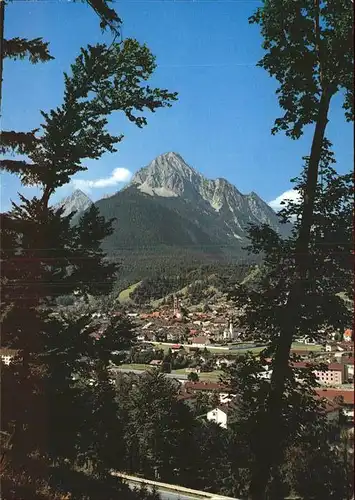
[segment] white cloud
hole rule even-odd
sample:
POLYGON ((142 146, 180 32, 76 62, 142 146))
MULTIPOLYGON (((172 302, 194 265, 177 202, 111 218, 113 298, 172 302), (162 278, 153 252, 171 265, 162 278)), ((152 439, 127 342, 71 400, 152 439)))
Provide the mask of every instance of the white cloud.
POLYGON ((277 212, 278 211, 282 208, 285 206, 280 204, 282 203, 280 202, 290 200, 295 202, 299 204, 301 200, 299 192, 293 189, 286 191, 273 200, 268 203, 271 208, 277 212))
POLYGON ((117 168, 112 171, 111 176, 93 180, 75 179, 72 182, 75 188, 84 190, 89 191, 96 188, 103 188, 115 186, 121 183, 129 181, 132 175, 132 174, 128 169, 124 168, 117 168))

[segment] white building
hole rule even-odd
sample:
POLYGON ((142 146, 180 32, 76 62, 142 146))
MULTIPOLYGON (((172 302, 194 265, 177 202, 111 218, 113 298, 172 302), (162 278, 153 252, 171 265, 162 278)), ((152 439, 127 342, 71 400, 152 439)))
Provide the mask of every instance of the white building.
POLYGON ((262 379, 271 380, 272 372, 272 370, 266 370, 258 373, 258 378, 262 379))
POLYGON ((218 358, 216 361, 216 368, 220 369, 221 368, 224 366, 228 367, 234 364, 235 362, 235 361, 230 359, 224 358, 218 358))
POLYGON ((231 416, 231 411, 232 407, 230 405, 226 404, 227 405, 222 405, 215 408, 211 410, 207 413, 207 419, 208 421, 212 421, 216 423, 222 427, 222 428, 227 429, 229 424, 231 424, 234 420, 233 416, 231 416))
POLYGON ((354 380, 354 358, 346 358, 342 360, 345 365, 345 376, 347 380, 354 380))

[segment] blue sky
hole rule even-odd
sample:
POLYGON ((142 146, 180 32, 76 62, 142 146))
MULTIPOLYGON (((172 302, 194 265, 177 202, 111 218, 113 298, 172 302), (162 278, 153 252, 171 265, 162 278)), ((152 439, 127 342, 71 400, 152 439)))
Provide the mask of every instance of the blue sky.
MULTIPOLYGON (((118 190, 122 185, 111 178, 114 169, 128 169, 131 173, 146 165, 159 154, 169 151, 179 152, 188 163, 209 178, 225 177, 244 193, 255 191, 266 201, 273 200, 292 187, 288 180, 299 173, 302 164, 301 157, 309 152, 312 128, 308 130, 301 140, 293 141, 280 134, 272 136, 270 132, 274 119, 281 115, 275 94, 276 82, 263 70, 255 65, 262 55, 261 42, 258 27, 248 24, 248 18, 258 5, 257 1, 239 1, 127 0, 116 3, 116 9, 124 22, 123 37, 133 37, 146 44, 156 56, 158 67, 150 84, 179 92, 179 101, 170 108, 148 116, 148 126, 141 130, 124 120, 121 115, 113 115, 110 121, 111 131, 126 134, 117 153, 103 156, 99 161, 87 162, 89 170, 77 176, 80 181, 92 181, 106 179, 98 188, 91 187, 90 195, 94 200, 118 190)), ((111 35, 102 35, 96 15, 85 4, 55 1, 17 1, 7 7, 5 25, 5 37, 41 37, 50 42, 50 49, 55 60, 45 64, 32 65, 23 61, 16 62, 5 60, 3 94, 3 129, 27 130, 37 127, 41 122, 40 109, 46 111, 61 103, 63 88, 63 71, 68 71, 81 46, 111 40, 111 35)), ((341 97, 337 96, 333 101, 327 135, 334 145, 340 171, 351 169, 353 157, 352 127, 345 122, 341 105, 341 97)), ((19 180, 5 173, 2 177, 1 208, 6 210, 20 188, 19 180)), ((68 195, 73 186, 68 186, 56 196, 68 195)), ((36 190, 21 188, 25 195, 32 195, 36 190)))

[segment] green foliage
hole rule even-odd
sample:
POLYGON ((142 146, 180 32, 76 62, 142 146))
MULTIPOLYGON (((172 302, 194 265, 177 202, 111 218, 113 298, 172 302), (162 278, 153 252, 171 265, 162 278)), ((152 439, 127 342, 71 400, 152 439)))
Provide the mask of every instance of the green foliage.
POLYGON ((126 419, 125 432, 125 455, 127 462, 125 470, 142 474, 147 478, 155 478, 155 471, 162 480, 178 483, 181 476, 188 473, 189 465, 187 458, 192 441, 194 424, 192 415, 185 405, 177 400, 177 391, 175 385, 161 373, 156 370, 152 370, 134 382, 128 378, 118 390, 118 398, 120 402, 120 418, 126 419))
MULTIPOLYGON (((289 370, 282 402, 282 425, 277 429, 285 452, 285 457, 279 469, 273 468, 265 492, 265 499, 284 498, 290 494, 299 495, 303 498, 312 498, 317 499, 345 498, 345 492, 350 491, 351 486, 350 463, 347 459, 345 464, 342 454, 336 446, 335 448, 337 431, 327 420, 322 411, 324 403, 317 399, 314 389, 316 383, 312 368, 302 369, 302 377, 300 370, 289 370)), ((234 365, 224 369, 223 381, 229 385, 231 393, 236 395, 235 404, 231 418, 230 432, 238 450, 244 450, 234 460, 234 467, 240 468, 245 467, 252 471, 261 442, 265 440, 265 428, 263 424, 265 417, 271 386, 270 381, 259 377, 267 364, 263 357, 259 360, 249 354, 237 358, 234 365)), ((233 480, 230 486, 239 496, 249 489, 251 475, 233 480)))
POLYGON ((188 380, 194 382, 198 382, 199 380, 199 378, 198 373, 194 372, 190 372, 188 375, 188 380))
MULTIPOLYGON (((352 296, 352 204, 353 178, 352 174, 338 175, 331 165, 332 155, 324 148, 321 170, 321 179, 317 186, 313 228, 311 236, 310 251, 307 261, 307 279, 302 282, 302 297, 292 314, 293 327, 296 334, 309 336, 314 339, 321 338, 317 332, 323 328, 327 330, 342 329, 351 323, 351 313, 344 302, 337 294, 343 290, 352 296)), ((263 339, 271 341, 272 347, 276 345, 279 332, 286 320, 284 310, 286 299, 297 277, 295 273, 295 251, 296 239, 300 228, 302 206, 290 201, 281 212, 280 217, 285 220, 294 219, 293 237, 282 241, 279 236, 267 227, 252 227, 250 251, 257 253, 264 252, 263 274, 255 290, 251 291, 244 285, 238 286, 238 291, 234 295, 239 305, 245 307, 245 316, 238 321, 249 333, 257 331, 263 339)), ((293 180, 299 193, 303 193, 305 181, 305 173, 299 178, 293 180)))
POLYGON ((100 27, 104 30, 108 28, 117 36, 119 33, 122 21, 114 9, 110 7, 110 4, 113 3, 112 0, 73 0, 88 3, 98 16, 100 20, 100 27))
MULTIPOLYGON (((216 289, 222 291, 226 289, 228 283, 238 282, 243 279, 250 269, 250 265, 246 264, 240 264, 238 265, 219 262, 192 267, 190 263, 186 263, 177 269, 176 262, 173 263, 169 273, 153 275, 153 276, 142 280, 131 295, 131 299, 138 304, 143 304, 155 299, 159 299, 172 293, 177 292, 187 287, 186 292, 186 296, 190 299, 191 303, 197 304, 206 299, 205 290, 212 286, 216 289)), ((208 312, 208 304, 204 305, 205 312, 208 312)), ((149 271, 154 272, 154 268, 149 271)))
POLYGON ((161 366, 161 372, 164 373, 171 373, 171 362, 169 361, 163 361, 162 365, 161 366))
MULTIPOLYGON (((249 20, 260 24, 266 53, 259 64, 278 80, 280 85, 277 91, 280 106, 285 112, 284 116, 276 120, 273 133, 283 129, 290 138, 296 139, 301 136, 306 125, 315 123, 311 149, 299 191, 301 202, 298 212, 292 206, 285 219, 294 211, 298 218, 292 238, 284 245, 276 234, 265 227, 251 229, 252 248, 256 253, 266 253, 267 263, 259 303, 255 293, 249 305, 260 307, 259 317, 249 309, 248 319, 249 327, 253 322, 257 330, 267 329, 275 353, 270 395, 265 418, 264 434, 268 437, 261 441, 250 489, 251 497, 256 500, 265 498, 266 485, 272 468, 281 462, 282 446, 278 431, 282 423, 282 402, 286 382, 292 337, 300 331, 304 334, 312 330, 311 336, 321 328, 343 326, 348 317, 335 294, 340 291, 340 279, 344 281, 344 286, 348 288, 350 253, 346 243, 352 239, 349 230, 349 204, 345 202, 345 222, 336 217, 343 211, 342 203, 348 194, 349 178, 337 184, 335 171, 332 178, 337 208, 332 210, 332 198, 319 197, 319 170, 329 171, 333 160, 329 152, 329 142, 324 138, 331 100, 339 90, 344 94, 343 105, 347 121, 354 119, 352 4, 351 0, 336 2, 317 0, 279 2, 271 0, 264 3, 249 20), (320 223, 314 219, 321 199, 326 204, 326 216, 321 221, 319 233, 313 228, 320 223), (285 272, 283 279, 278 278, 278 272, 285 272), (314 312, 313 317, 308 313, 311 306, 314 312), (347 233, 349 238, 341 239, 347 233), (312 265, 318 266, 317 272, 312 265), (314 232, 318 238, 315 242, 314 232)), ((328 184, 328 196, 332 194, 328 184)))
POLYGON ((266 53, 258 64, 276 78, 280 85, 277 91, 280 106, 286 113, 275 121, 273 133, 283 130, 292 138, 297 139, 303 134, 304 125, 316 122, 322 91, 328 91, 332 94, 341 91, 344 97, 343 105, 347 119, 352 120, 354 115, 353 68, 353 38, 352 27, 353 5, 351 0, 340 0, 336 2, 321 0, 286 0, 282 2, 275 0, 267 0, 250 19, 250 23, 256 23, 260 25, 264 49, 266 53))
MULTIPOLYGON (((49 207, 49 199, 55 189, 67 183, 74 174, 87 168, 81 162, 87 158, 98 158, 105 152, 115 151, 114 145, 122 136, 111 136, 106 130, 107 118, 113 111, 120 110, 140 128, 147 120, 141 113, 169 105, 177 96, 144 84, 154 70, 154 58, 146 47, 133 40, 126 40, 122 45, 113 44, 110 49, 103 45, 83 49, 73 66, 71 76, 65 75, 64 103, 56 109, 43 114, 44 120, 40 135, 11 133, 5 134, 3 145, 4 151, 25 154, 28 160, 2 160, 1 167, 20 176, 23 184, 38 184, 42 189, 42 197, 29 200, 22 196, 9 213, 1 214, 1 259, 2 269, 1 280, 4 311, 1 327, 3 346, 18 350, 18 358, 2 371, 2 432, 15 428, 11 449, 6 454, 6 470, 2 489, 3 499, 56 498, 69 492, 72 499, 135 498, 134 494, 110 475, 110 469, 123 467, 122 428, 117 418, 118 408, 109 374, 113 351, 127 350, 133 340, 131 325, 124 317, 115 317, 99 331, 90 314, 81 314, 75 309, 68 315, 57 309, 57 298, 74 297, 82 305, 93 296, 105 296, 112 291, 117 265, 107 260, 101 242, 112 233, 112 221, 106 221, 94 205, 73 224, 72 215, 62 218, 63 210, 49 207)), ((95 2, 96 7, 105 2, 95 2)))
POLYGON ((123 135, 113 136, 106 129, 108 115, 114 111, 121 111, 140 128, 146 124, 146 119, 143 115, 135 116, 134 111, 142 112, 147 109, 154 112, 158 108, 170 105, 171 101, 176 100, 176 94, 142 85, 152 73, 155 67, 154 58, 146 46, 142 46, 135 40, 126 40, 123 44, 114 44, 109 48, 101 44, 83 49, 72 66, 72 76, 65 74, 64 104, 48 113, 41 112, 44 119, 41 136, 25 152, 32 163, 30 168, 25 161, 3 160, 0 166, 5 170, 17 174, 25 185, 39 184, 46 187, 43 197, 45 201, 59 187, 69 182, 71 176, 87 168, 81 163, 84 158, 97 159, 104 153, 117 151, 113 145, 122 140, 123 135))
POLYGON ((293 447, 287 450, 283 469, 282 473, 286 476, 292 490, 304 498, 325 499, 351 498, 354 490, 353 463, 353 458, 347 449, 345 457, 341 450, 330 445, 329 429, 318 429, 317 433, 312 434, 293 447))
POLYGON ((46 62, 54 59, 54 57, 50 55, 48 46, 50 42, 44 42, 42 38, 37 38, 30 40, 23 38, 16 37, 8 40, 4 40, 4 52, 3 57, 15 60, 18 59, 22 60, 26 58, 33 64, 40 62, 46 62))
POLYGON ((342 336, 340 332, 337 332, 334 337, 334 340, 339 342, 342 341, 342 336))
MULTIPOLYGON (((337 294, 342 291, 352 295, 352 207, 353 175, 338 175, 332 166, 333 158, 329 150, 329 143, 325 140, 321 163, 321 179, 317 185, 312 228, 308 255, 303 256, 303 265, 306 272, 305 278, 301 281, 296 267, 297 241, 302 222, 302 206, 290 201, 280 213, 282 220, 294 219, 294 229, 291 237, 283 240, 268 227, 252 227, 250 233, 250 251, 264 254, 264 261, 258 283, 251 289, 242 284, 232 293, 239 308, 243 307, 244 315, 237 320, 248 334, 256 334, 269 343, 268 352, 273 358, 271 384, 272 391, 265 395, 263 415, 257 427, 259 432, 255 447, 256 461, 251 466, 255 474, 255 484, 259 487, 256 470, 262 470, 264 490, 267 476, 282 463, 286 444, 284 437, 289 431, 287 427, 288 418, 283 410, 285 392, 297 395, 295 387, 288 388, 290 353, 292 335, 306 335, 313 339, 321 339, 320 331, 330 332, 346 328, 351 323, 351 313, 344 302, 337 294), (297 300, 295 300, 295 287, 297 287, 297 300), (278 464, 272 467, 265 464, 278 464), (282 363, 279 355, 282 351, 282 363)), ((301 194, 305 191, 306 172, 295 180, 297 191, 301 194)), ((295 399, 290 407, 297 418, 299 403, 295 399)))

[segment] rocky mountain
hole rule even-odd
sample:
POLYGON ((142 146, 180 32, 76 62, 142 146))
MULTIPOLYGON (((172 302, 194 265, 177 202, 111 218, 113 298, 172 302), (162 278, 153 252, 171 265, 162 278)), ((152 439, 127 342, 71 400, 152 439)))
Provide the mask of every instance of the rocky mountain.
POLYGON ((170 152, 159 156, 147 166, 137 172, 132 179, 126 190, 132 189, 133 186, 140 192, 152 197, 162 205, 173 209, 191 221, 213 238, 228 245, 233 245, 236 240, 245 240, 248 223, 266 223, 278 231, 283 232, 285 227, 280 225, 275 212, 254 192, 244 195, 234 186, 225 179, 221 178, 210 180, 206 178, 187 164, 179 154, 170 152))
POLYGON ((78 215, 83 212, 91 206, 93 202, 84 192, 79 189, 77 189, 69 196, 65 198, 55 205, 55 208, 59 208, 64 207, 63 216, 67 216, 74 211, 78 213, 75 214, 78 215))
MULTIPOLYGON (((247 242, 247 233, 248 223, 266 223, 281 233, 285 233, 288 229, 279 224, 276 214, 256 193, 241 194, 236 187, 223 178, 209 180, 187 164, 178 153, 166 153, 158 157, 147 166, 138 171, 126 187, 112 196, 103 198, 95 203, 101 214, 107 218, 115 218, 113 234, 104 241, 103 246, 109 256, 122 262, 121 273, 130 284, 145 277, 172 272, 178 273, 183 266, 204 264, 249 261, 243 248, 247 242)), ((76 192, 64 202, 67 212, 90 205, 91 201, 84 193, 76 192)))

